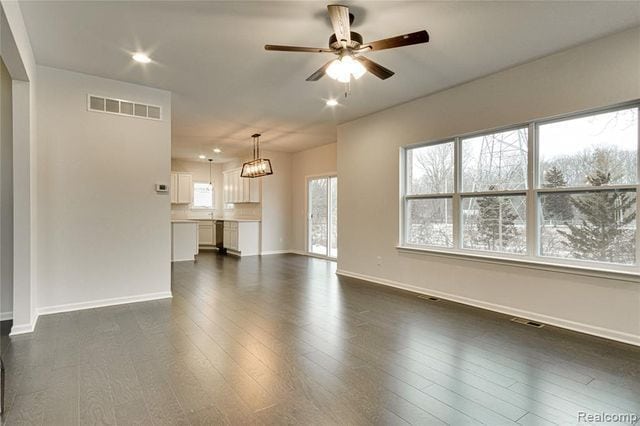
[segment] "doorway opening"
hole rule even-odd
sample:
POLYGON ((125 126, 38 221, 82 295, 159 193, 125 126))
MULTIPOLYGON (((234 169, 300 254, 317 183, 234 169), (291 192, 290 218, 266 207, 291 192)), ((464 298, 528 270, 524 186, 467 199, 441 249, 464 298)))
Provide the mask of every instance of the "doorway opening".
POLYGON ((338 253, 337 236, 337 208, 338 204, 337 193, 337 176, 333 175, 312 177, 307 179, 307 253, 316 256, 332 259, 337 259, 338 253))

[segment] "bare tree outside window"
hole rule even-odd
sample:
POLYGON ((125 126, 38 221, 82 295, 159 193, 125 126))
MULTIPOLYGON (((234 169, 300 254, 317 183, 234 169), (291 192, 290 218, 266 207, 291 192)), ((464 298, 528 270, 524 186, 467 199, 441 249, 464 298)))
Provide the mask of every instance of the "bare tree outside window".
POLYGON ((454 149, 453 142, 448 142, 434 145, 426 146, 410 150, 407 155, 407 162, 409 173, 407 184, 408 194, 423 194, 446 193, 454 192, 454 149))
POLYGON ((424 199, 410 200, 408 204, 408 228, 407 241, 411 244, 444 247, 453 247, 453 225, 452 204, 450 199, 446 198, 432 198, 430 199, 424 199))
POLYGON ((407 226, 406 239, 407 243, 416 245, 442 247, 453 247, 453 221, 451 196, 442 196, 437 194, 446 194, 454 192, 454 142, 446 142, 438 144, 420 147, 407 151, 406 163, 408 172, 407 181, 407 189, 409 194, 420 194, 421 198, 409 200, 406 206, 407 218, 407 226))

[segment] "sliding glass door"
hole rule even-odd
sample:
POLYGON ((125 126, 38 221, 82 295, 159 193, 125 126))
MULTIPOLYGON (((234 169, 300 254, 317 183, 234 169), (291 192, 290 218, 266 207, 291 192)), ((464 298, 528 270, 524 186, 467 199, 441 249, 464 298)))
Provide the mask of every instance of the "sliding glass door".
POLYGON ((309 178, 307 182, 308 206, 307 205, 308 223, 307 229, 308 237, 308 245, 307 249, 309 253, 332 258, 337 258, 337 177, 333 176, 324 176, 320 177, 309 178))

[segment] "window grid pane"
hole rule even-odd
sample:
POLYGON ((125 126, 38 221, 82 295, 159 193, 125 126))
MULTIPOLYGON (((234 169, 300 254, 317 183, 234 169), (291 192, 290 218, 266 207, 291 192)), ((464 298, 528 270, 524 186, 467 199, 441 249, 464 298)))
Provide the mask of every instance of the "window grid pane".
POLYGON ((468 192, 502 190, 514 190, 527 189, 528 139, 528 127, 461 139, 462 159, 462 192, 468 192))
POLYGON ((526 242, 526 196, 496 196, 466 197, 462 199, 463 219, 463 247, 469 249, 518 254, 525 254, 527 249, 526 242))
POLYGON ((605 191, 581 192, 543 193, 538 196, 539 236, 538 249, 540 256, 571 259, 605 263, 632 265, 636 263, 636 242, 637 238, 636 219, 636 191, 626 191, 604 190, 605 191))
POLYGON ((638 108, 628 108, 538 125, 539 152, 539 188, 599 186, 618 184, 633 184, 637 183, 638 151, 638 108))
POLYGON ((407 200, 406 207, 406 243, 414 245, 444 247, 452 248, 454 246, 453 241, 453 228, 452 199, 448 197, 443 198, 435 198, 413 199, 407 200))
POLYGON ((407 195, 417 194, 450 193, 454 192, 454 141, 443 143, 408 149, 406 152, 406 172, 407 195))

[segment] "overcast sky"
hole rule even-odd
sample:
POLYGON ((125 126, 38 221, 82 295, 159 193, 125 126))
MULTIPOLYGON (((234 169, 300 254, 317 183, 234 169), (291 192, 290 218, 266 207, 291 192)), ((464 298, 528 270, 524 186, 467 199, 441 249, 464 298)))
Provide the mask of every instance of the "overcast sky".
POLYGON ((547 124, 539 126, 539 147, 541 156, 547 160, 559 156, 571 154, 594 146, 616 146, 622 150, 637 151, 638 147, 638 108, 631 109, 571 120, 547 124))

